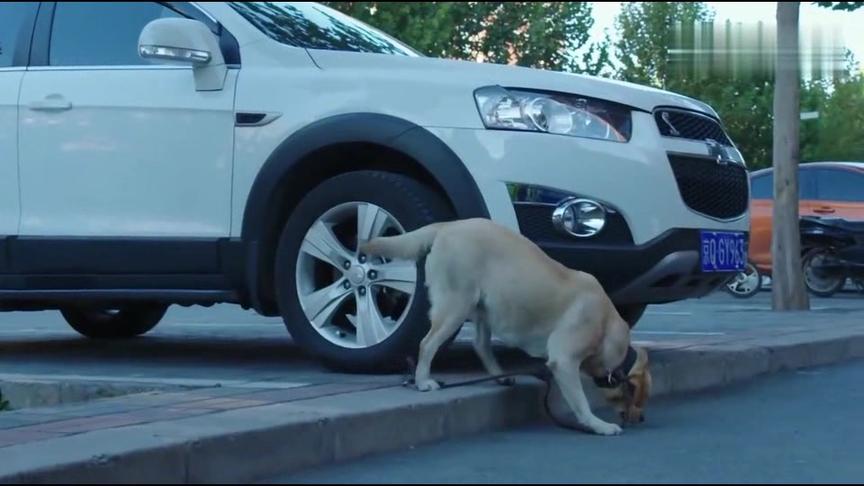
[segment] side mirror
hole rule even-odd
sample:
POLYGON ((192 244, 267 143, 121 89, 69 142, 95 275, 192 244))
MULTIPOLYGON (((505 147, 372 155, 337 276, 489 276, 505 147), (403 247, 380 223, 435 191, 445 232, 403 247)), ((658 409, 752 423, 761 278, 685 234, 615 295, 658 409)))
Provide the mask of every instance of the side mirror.
POLYGON ((222 90, 228 72, 217 38, 203 22, 190 19, 166 18, 152 21, 146 25, 140 34, 138 44, 139 54, 142 58, 169 64, 186 64, 192 66, 197 90, 202 91, 222 90))

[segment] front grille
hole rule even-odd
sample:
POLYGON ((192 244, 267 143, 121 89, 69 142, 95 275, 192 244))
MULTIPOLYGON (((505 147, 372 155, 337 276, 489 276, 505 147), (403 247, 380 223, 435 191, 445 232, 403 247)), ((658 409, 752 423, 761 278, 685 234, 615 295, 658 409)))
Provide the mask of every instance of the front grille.
POLYGON ((732 146, 732 142, 726 134, 719 122, 707 116, 680 110, 670 109, 659 109, 655 111, 654 116, 660 132, 663 136, 697 140, 703 141, 707 139, 711 139, 725 146, 732 146))
POLYGON ((633 241, 628 225, 620 213, 608 213, 605 226, 597 235, 587 238, 578 238, 562 233, 555 228, 552 220, 552 216, 555 206, 547 204, 539 204, 523 203, 515 205, 515 210, 520 230, 523 235, 536 243, 598 244, 619 245, 632 245, 633 241))
POLYGON ((686 205, 695 211, 708 216, 724 219, 736 217, 745 213, 748 207, 749 201, 747 172, 741 165, 733 163, 719 164, 713 159, 675 155, 670 154, 669 159, 680 193, 686 205))

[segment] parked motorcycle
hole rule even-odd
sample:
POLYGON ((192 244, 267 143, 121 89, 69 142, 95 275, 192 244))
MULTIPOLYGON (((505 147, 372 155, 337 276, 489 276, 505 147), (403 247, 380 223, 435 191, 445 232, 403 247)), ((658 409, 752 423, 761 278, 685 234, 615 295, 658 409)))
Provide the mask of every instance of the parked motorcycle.
POLYGON ((850 221, 838 218, 825 218, 806 216, 800 219, 800 231, 803 256, 802 261, 805 284, 809 292, 820 297, 830 297, 843 288, 848 277, 861 289, 864 282, 864 221, 850 221))

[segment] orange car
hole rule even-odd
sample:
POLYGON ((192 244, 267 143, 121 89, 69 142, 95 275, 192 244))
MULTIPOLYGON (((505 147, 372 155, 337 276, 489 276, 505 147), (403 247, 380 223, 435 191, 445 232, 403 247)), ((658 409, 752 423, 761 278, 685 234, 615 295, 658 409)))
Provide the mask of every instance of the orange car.
MULTIPOLYGON (((808 215, 837 217, 852 220, 864 220, 864 163, 856 162, 818 162, 799 165, 799 212, 801 216, 808 215)), ((761 283, 761 278, 755 274, 756 268, 760 274, 770 276, 772 271, 771 239, 772 229, 773 194, 773 169, 769 168, 753 172, 751 176, 751 224, 749 250, 749 258, 755 268, 750 267, 747 271, 729 284, 729 290, 736 295, 748 296, 756 292, 761 283)))

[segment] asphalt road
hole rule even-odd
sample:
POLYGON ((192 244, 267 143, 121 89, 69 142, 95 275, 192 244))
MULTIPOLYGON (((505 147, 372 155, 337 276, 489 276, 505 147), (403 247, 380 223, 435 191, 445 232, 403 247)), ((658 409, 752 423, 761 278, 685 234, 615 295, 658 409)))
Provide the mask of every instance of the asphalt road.
POLYGON ((655 401, 647 411, 647 422, 618 437, 596 437, 547 426, 536 426, 442 443, 393 454, 373 457, 267 481, 275 483, 620 483, 860 483, 864 478, 861 443, 864 432, 861 404, 864 400, 864 362, 779 375, 715 392, 655 401))
MULTIPOLYGON (((0 374, 9 379, 72 379, 99 381, 150 381, 154 383, 206 385, 248 380, 299 383, 315 383, 351 380, 356 377, 335 375, 304 355, 293 343, 280 318, 265 318, 231 305, 208 307, 172 307, 163 322, 146 337, 122 342, 94 342, 81 337, 69 328, 58 312, 0 313, 0 374)), ((650 307, 636 329, 634 339, 641 341, 689 341, 746 332, 755 329, 778 329, 797 326, 829 326, 834 322, 864 319, 864 295, 851 294, 836 298, 813 300, 813 313, 770 313, 770 294, 764 292, 755 298, 742 300, 720 293, 701 299, 650 307)), ((467 329, 447 357, 436 359, 436 369, 462 357, 476 365, 468 339, 471 331, 467 329)))

